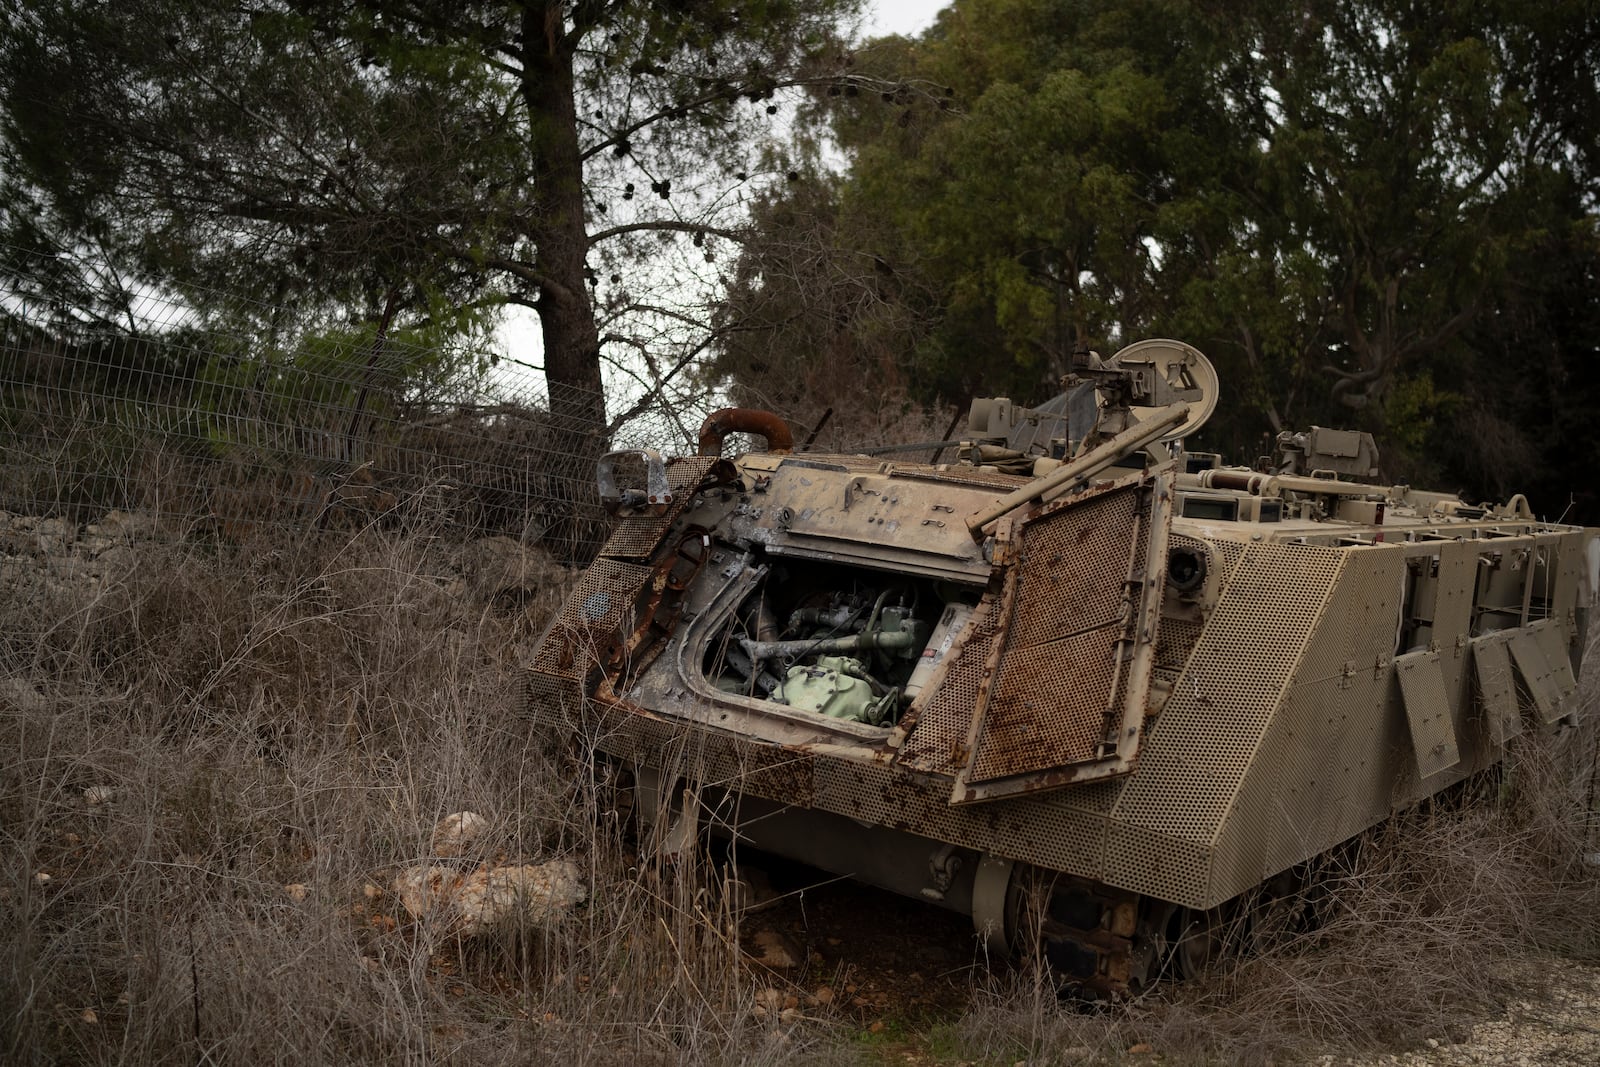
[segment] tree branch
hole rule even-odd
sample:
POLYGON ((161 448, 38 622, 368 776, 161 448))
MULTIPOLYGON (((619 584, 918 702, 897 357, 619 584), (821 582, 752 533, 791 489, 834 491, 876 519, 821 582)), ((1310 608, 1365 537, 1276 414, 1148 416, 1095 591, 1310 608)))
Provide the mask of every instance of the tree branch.
POLYGON ((523 69, 518 65, 522 60, 522 53, 512 45, 501 44, 496 46, 493 50, 480 53, 480 57, 484 64, 492 69, 508 75, 513 78, 520 79, 523 75, 523 69), (515 60, 516 64, 505 62, 494 57, 493 51, 502 52, 515 60))
POLYGON ((670 369, 657 380, 634 404, 611 420, 606 431, 607 436, 614 435, 621 427, 651 406, 661 394, 662 390, 716 340, 721 334, 715 331, 703 338, 679 357, 670 369))
MULTIPOLYGON (((542 272, 531 266, 516 260, 498 256, 486 256, 479 258, 467 253, 457 252, 454 257, 463 262, 479 264, 509 273, 525 282, 543 289, 556 289, 560 286, 542 272)), ((529 303, 525 305, 537 309, 538 303, 529 303)))
POLYGON ((580 159, 585 162, 604 151, 630 139, 637 132, 660 121, 684 117, 719 100, 736 99, 741 93, 738 87, 728 86, 666 109, 645 116, 624 128, 613 132, 611 136, 583 150, 580 154, 580 159))
POLYGON ((848 85, 864 92, 890 92, 904 89, 913 84, 919 84, 918 92, 932 99, 944 99, 923 87, 932 83, 899 82, 856 75, 825 75, 756 82, 723 83, 714 90, 645 116, 614 132, 610 137, 583 150, 580 157, 585 161, 604 151, 630 139, 638 132, 658 122, 685 117, 711 104, 724 100, 732 101, 751 93, 767 93, 774 89, 803 88, 814 86, 848 85))
POLYGON ((661 316, 696 328, 706 328, 708 324, 704 320, 670 308, 654 305, 631 303, 621 309, 618 314, 627 313, 641 313, 661 316))
POLYGON ((657 232, 666 231, 701 234, 721 237, 741 244, 747 239, 741 232, 706 224, 669 220, 637 222, 617 226, 591 234, 588 240, 591 246, 616 237, 637 232, 657 232))
POLYGON ((617 0, 579 0, 573 5, 572 18, 572 28, 566 36, 568 47, 575 49, 587 33, 606 22, 618 5, 617 0))

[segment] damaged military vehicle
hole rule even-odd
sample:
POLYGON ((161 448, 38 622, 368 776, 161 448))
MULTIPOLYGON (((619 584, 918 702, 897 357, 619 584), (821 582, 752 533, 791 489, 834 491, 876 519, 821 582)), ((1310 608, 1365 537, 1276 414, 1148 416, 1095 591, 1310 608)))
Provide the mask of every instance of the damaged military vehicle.
POLYGON ((1089 991, 1120 993, 1205 964, 1225 904, 1496 761, 1518 732, 1555 729, 1574 714, 1575 680, 1600 567, 1597 532, 1537 519, 1522 496, 1491 506, 1384 482, 1371 435, 1325 428, 1279 435, 1277 454, 1242 468, 1184 446, 1219 400, 1214 367, 1189 344, 1151 339, 1106 358, 1077 356, 1063 395, 1035 410, 998 399, 974 402, 965 434, 928 463, 885 449, 874 455, 794 452, 789 428, 771 413, 729 408, 706 421, 697 457, 615 452, 600 463, 599 491, 619 522, 537 648, 529 675, 530 714, 628 776, 642 820, 663 838, 687 840, 707 826, 760 848, 962 912, 997 951, 1035 937, 1058 972, 1089 991), (723 438, 736 431, 765 437, 766 448, 724 457, 723 438))

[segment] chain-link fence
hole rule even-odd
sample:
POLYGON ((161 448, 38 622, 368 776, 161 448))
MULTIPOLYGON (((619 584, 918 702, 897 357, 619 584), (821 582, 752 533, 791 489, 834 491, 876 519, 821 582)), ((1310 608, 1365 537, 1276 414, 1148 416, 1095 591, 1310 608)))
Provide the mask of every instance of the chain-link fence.
POLYGON ((10 520, 86 525, 121 512, 179 535, 241 542, 265 530, 350 529, 369 524, 441 524, 466 536, 503 535, 543 544, 561 558, 582 559, 604 527, 593 489, 593 457, 600 449, 598 429, 581 417, 559 415, 595 407, 492 370, 488 341, 393 329, 383 317, 283 327, 276 308, 243 308, 237 315, 199 314, 177 298, 123 287, 111 301, 62 301, 49 272, 83 269, 65 257, 27 256, 8 248, 0 281, 0 508, 10 520))

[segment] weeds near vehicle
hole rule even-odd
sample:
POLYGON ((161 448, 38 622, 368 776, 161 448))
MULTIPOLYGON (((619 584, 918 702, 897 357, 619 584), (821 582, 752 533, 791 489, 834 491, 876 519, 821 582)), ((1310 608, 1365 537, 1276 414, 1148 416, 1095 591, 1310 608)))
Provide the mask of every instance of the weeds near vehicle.
MULTIPOLYGON (((537 557, 511 597, 491 596, 464 571, 462 547, 436 531, 371 531, 235 546, 148 540, 85 555, 9 555, 0 561, 0 1057, 15 1063, 212 1062, 852 1062, 864 1053, 838 1016, 783 1022, 761 1015, 732 919, 695 866, 644 868, 618 833, 604 788, 562 749, 537 736, 522 712, 521 665, 572 576, 537 557), (459 864, 568 856, 584 869, 592 899, 559 924, 470 943, 399 908, 390 886, 396 871, 428 859, 430 830, 440 817, 466 808, 489 816, 493 828, 459 864)), ((943 1058, 1010 1063, 1117 1061, 1142 1042, 1174 1061, 1272 1062, 1324 1050, 1360 1050, 1448 1034, 1540 982, 1540 953, 1600 958, 1600 888, 1584 857, 1598 850, 1591 818, 1595 731, 1587 724, 1556 745, 1519 743, 1508 778, 1479 785, 1478 803, 1433 804, 1365 836, 1299 901, 1317 921, 1255 932, 1255 954, 1187 988, 1161 987, 1141 1000, 1084 1011, 1061 1003, 1048 976, 1025 968, 980 980, 968 1011, 918 1040, 943 1058)))
POLYGON ((756 1060, 806 1047, 806 1036, 755 1025, 729 924, 718 920, 693 870, 644 877, 608 822, 594 819, 594 784, 532 733, 521 709, 520 663, 570 578, 555 564, 524 581, 514 609, 463 594, 458 552, 440 537, 367 531, 357 536, 228 547, 150 541, 96 560, 8 557, 0 579, 0 1027, 0 1057, 9 1062, 431 1062, 459 1057, 485 1063, 556 1059, 577 1063, 756 1060), (400 909, 389 886, 397 869, 428 859, 430 829, 442 815, 465 808, 489 815, 494 829, 461 864, 569 856, 585 870, 592 900, 555 928, 515 930, 481 945, 400 909))

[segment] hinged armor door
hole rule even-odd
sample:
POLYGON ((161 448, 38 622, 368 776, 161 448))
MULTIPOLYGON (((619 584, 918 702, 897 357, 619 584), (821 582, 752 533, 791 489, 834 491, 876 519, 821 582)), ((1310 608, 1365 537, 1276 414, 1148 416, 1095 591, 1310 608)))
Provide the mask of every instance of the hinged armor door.
POLYGON ((1013 561, 1005 574, 999 634, 976 698, 964 767, 957 776, 950 803, 957 804, 1040 791, 1131 772, 1143 730, 1164 580, 1172 495, 1170 475, 1142 473, 1044 506, 1018 524, 1013 561))

